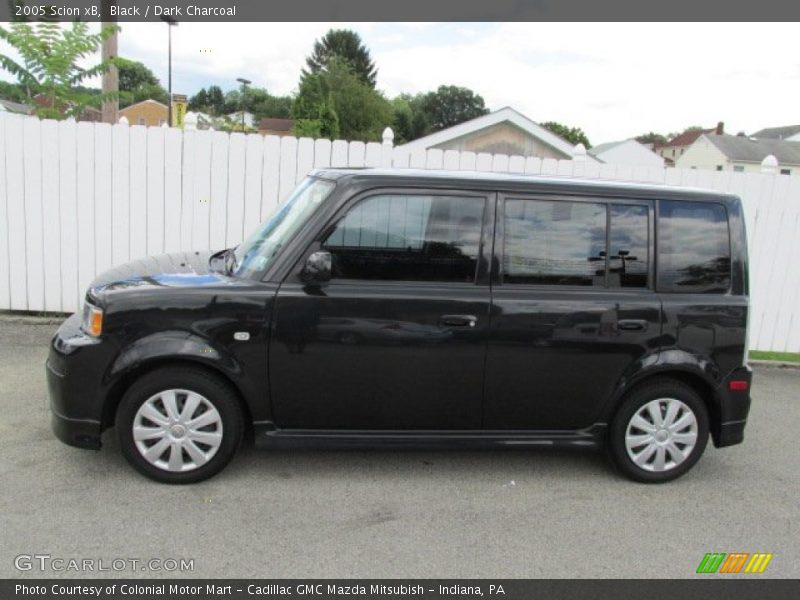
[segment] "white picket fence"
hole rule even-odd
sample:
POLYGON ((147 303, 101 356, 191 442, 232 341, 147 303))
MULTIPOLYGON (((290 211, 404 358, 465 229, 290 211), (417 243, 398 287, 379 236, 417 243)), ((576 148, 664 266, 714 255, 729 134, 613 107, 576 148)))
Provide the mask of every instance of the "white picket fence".
POLYGON ((699 187, 738 194, 743 199, 749 233, 752 300, 751 348, 800 352, 800 269, 800 177, 765 174, 614 166, 583 160, 558 160, 435 150, 407 153, 392 144, 390 130, 382 143, 349 142, 134 126, 51 121, 0 113, 0 310, 73 312, 79 308, 85 288, 97 274, 115 265, 146 255, 189 249, 220 249, 237 243, 288 196, 295 184, 315 167, 385 166, 589 177, 699 187))

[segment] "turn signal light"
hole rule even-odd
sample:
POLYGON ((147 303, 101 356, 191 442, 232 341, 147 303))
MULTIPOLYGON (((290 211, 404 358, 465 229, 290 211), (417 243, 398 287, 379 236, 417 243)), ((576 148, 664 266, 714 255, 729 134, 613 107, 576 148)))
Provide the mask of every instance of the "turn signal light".
POLYGON ((746 391, 748 388, 748 382, 744 380, 733 380, 729 382, 729 390, 734 391, 746 391))
POLYGON ((82 329, 88 334, 94 337, 98 337, 102 333, 103 317, 103 310, 86 302, 84 307, 82 329))

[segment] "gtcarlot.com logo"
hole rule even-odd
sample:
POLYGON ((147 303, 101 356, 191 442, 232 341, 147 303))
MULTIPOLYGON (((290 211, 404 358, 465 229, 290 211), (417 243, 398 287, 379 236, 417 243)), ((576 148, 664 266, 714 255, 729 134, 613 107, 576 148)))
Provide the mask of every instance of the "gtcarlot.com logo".
POLYGON ((696 572, 703 574, 717 573, 726 574, 753 573, 751 574, 763 573, 766 569, 773 557, 773 553, 749 553, 736 552, 732 553, 706 553, 699 565, 696 572))

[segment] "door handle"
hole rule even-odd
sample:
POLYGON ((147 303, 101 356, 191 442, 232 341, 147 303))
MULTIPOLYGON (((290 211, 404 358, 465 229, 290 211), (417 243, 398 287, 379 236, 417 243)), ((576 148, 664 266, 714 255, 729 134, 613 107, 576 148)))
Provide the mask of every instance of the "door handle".
POLYGON ((454 327, 468 327, 472 328, 476 326, 477 322, 477 317, 472 315, 443 315, 440 320, 442 325, 454 327))
POLYGON ((648 324, 646 320, 630 319, 624 319, 618 321, 617 326, 618 329, 624 331, 643 331, 647 329, 648 324))

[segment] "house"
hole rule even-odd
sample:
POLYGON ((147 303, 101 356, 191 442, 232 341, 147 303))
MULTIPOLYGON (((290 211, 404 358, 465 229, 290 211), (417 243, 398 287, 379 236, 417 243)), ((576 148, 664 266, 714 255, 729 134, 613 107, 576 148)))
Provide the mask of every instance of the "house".
POLYGON ((753 133, 751 137, 758 139, 775 139, 780 140, 800 142, 800 125, 796 125, 792 126, 789 126, 766 128, 753 133))
POLYGON ((761 172, 761 162, 769 155, 773 155, 777 160, 779 173, 789 175, 795 173, 800 175, 800 142, 787 141, 776 139, 757 139, 740 135, 702 135, 678 160, 676 166, 683 168, 700 169, 709 169, 719 171, 752 172, 761 172))
POLYGON ((273 135, 284 136, 291 135, 294 125, 294 120, 283 118, 263 118, 258 125, 258 132, 263 135, 273 135))
POLYGON ((665 159, 661 156, 645 145, 633 139, 619 141, 600 144, 589 149, 588 153, 603 163, 633 166, 654 167, 664 168, 665 159))
POLYGON ((19 114, 27 115, 31 114, 31 107, 28 105, 4 99, 0 99, 0 112, 7 112, 19 114))
MULTIPOLYGON (((77 121, 88 122, 102 122, 102 110, 91 106, 85 106, 76 119, 77 121)), ((37 106, 44 108, 49 108, 53 107, 54 103, 51 97, 46 94, 41 93, 34 96, 33 101, 37 106)), ((56 107, 59 113, 63 114, 74 105, 68 103, 59 103, 56 107)), ((33 114, 31 109, 27 114, 33 114)))
POLYGON ((678 135, 664 144, 657 146, 655 151, 664 158, 667 166, 675 166, 677 161, 701 135, 720 135, 724 133, 724 122, 719 122, 715 128, 691 130, 678 135))
POLYGON ((160 126, 167 123, 169 110, 165 104, 152 99, 147 99, 128 106, 119 110, 120 118, 125 117, 130 125, 160 126))
POLYGON ((246 111, 237 111, 224 116, 223 119, 232 123, 241 124, 244 118, 244 123, 247 128, 256 128, 256 119, 254 114, 250 112, 246 111))
MULTIPOLYGON (((507 107, 417 139, 396 147, 409 152, 432 148, 444 150, 469 151, 479 153, 518 155, 529 157, 564 159, 572 159, 576 153, 574 145, 536 123, 513 108, 507 107)), ((596 160, 589 155, 587 160, 596 160)))
POLYGON ((216 119, 209 114, 197 111, 187 111, 184 117, 184 123, 193 123, 195 128, 199 130, 218 129, 222 127, 218 124, 216 119))

